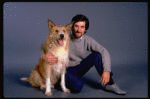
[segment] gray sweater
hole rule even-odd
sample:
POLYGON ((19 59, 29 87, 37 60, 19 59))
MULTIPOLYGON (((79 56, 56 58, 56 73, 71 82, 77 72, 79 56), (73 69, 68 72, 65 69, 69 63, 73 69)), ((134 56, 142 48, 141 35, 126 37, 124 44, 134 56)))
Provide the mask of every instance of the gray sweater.
MULTIPOLYGON (((70 34, 70 38, 69 53, 69 67, 72 67, 77 65, 81 63, 80 62, 85 58, 85 55, 87 50, 93 52, 97 52, 101 54, 102 58, 102 60, 104 71, 110 71, 111 73, 111 61, 109 53, 105 48, 98 43, 92 38, 84 34, 81 39, 78 40, 73 37, 71 33, 70 34)), ((39 51, 39 55, 41 58, 44 53, 43 46, 43 43, 40 47, 39 51)))

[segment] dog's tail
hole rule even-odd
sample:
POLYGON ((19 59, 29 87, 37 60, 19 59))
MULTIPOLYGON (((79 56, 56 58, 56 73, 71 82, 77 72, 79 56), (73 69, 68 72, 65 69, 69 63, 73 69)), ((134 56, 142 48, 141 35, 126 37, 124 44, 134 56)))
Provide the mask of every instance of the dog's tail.
POLYGON ((29 82, 29 78, 23 77, 19 79, 22 81, 24 81, 29 82))

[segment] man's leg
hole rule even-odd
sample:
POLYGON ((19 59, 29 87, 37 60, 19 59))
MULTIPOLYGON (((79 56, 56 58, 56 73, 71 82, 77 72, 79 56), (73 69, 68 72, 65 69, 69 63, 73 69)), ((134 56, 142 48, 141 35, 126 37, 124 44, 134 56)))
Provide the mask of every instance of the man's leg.
MULTIPOLYGON (((100 54, 96 52, 94 52, 92 53, 84 59, 83 60, 78 66, 77 69, 77 74, 81 77, 86 73, 88 72, 91 67, 95 66, 96 69, 100 76, 101 74, 102 76, 103 70, 102 58, 100 54)), ((114 83, 112 77, 113 73, 112 75, 112 71, 110 74, 110 82, 109 80, 108 84, 113 84, 114 83)))
POLYGON ((83 81, 82 80, 77 74, 77 70, 76 65, 75 67, 71 67, 67 68, 66 79, 65 78, 66 82, 66 87, 71 90, 71 92, 75 93, 79 93, 82 89, 83 85, 83 81))

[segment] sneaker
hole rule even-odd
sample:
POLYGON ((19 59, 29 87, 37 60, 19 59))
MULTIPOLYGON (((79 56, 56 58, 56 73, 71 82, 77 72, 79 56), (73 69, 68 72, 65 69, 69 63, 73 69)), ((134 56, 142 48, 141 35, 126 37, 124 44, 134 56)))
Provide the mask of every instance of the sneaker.
POLYGON ((126 92, 120 89, 118 85, 115 83, 111 85, 106 84, 108 85, 105 86, 106 91, 110 91, 115 93, 119 95, 124 95, 128 92, 126 92))

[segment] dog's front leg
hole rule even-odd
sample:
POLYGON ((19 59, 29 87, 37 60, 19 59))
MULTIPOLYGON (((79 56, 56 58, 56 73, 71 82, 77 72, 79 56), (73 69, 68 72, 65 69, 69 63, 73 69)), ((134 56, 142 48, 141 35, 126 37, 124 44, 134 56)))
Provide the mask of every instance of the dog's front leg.
POLYGON ((52 95, 51 90, 51 83, 50 79, 51 73, 51 67, 52 66, 48 65, 46 67, 46 90, 45 95, 47 96, 51 96, 52 95))
POLYGON ((65 83, 65 70, 63 70, 63 72, 61 74, 61 87, 64 92, 68 93, 72 92, 70 90, 66 88, 65 83))

